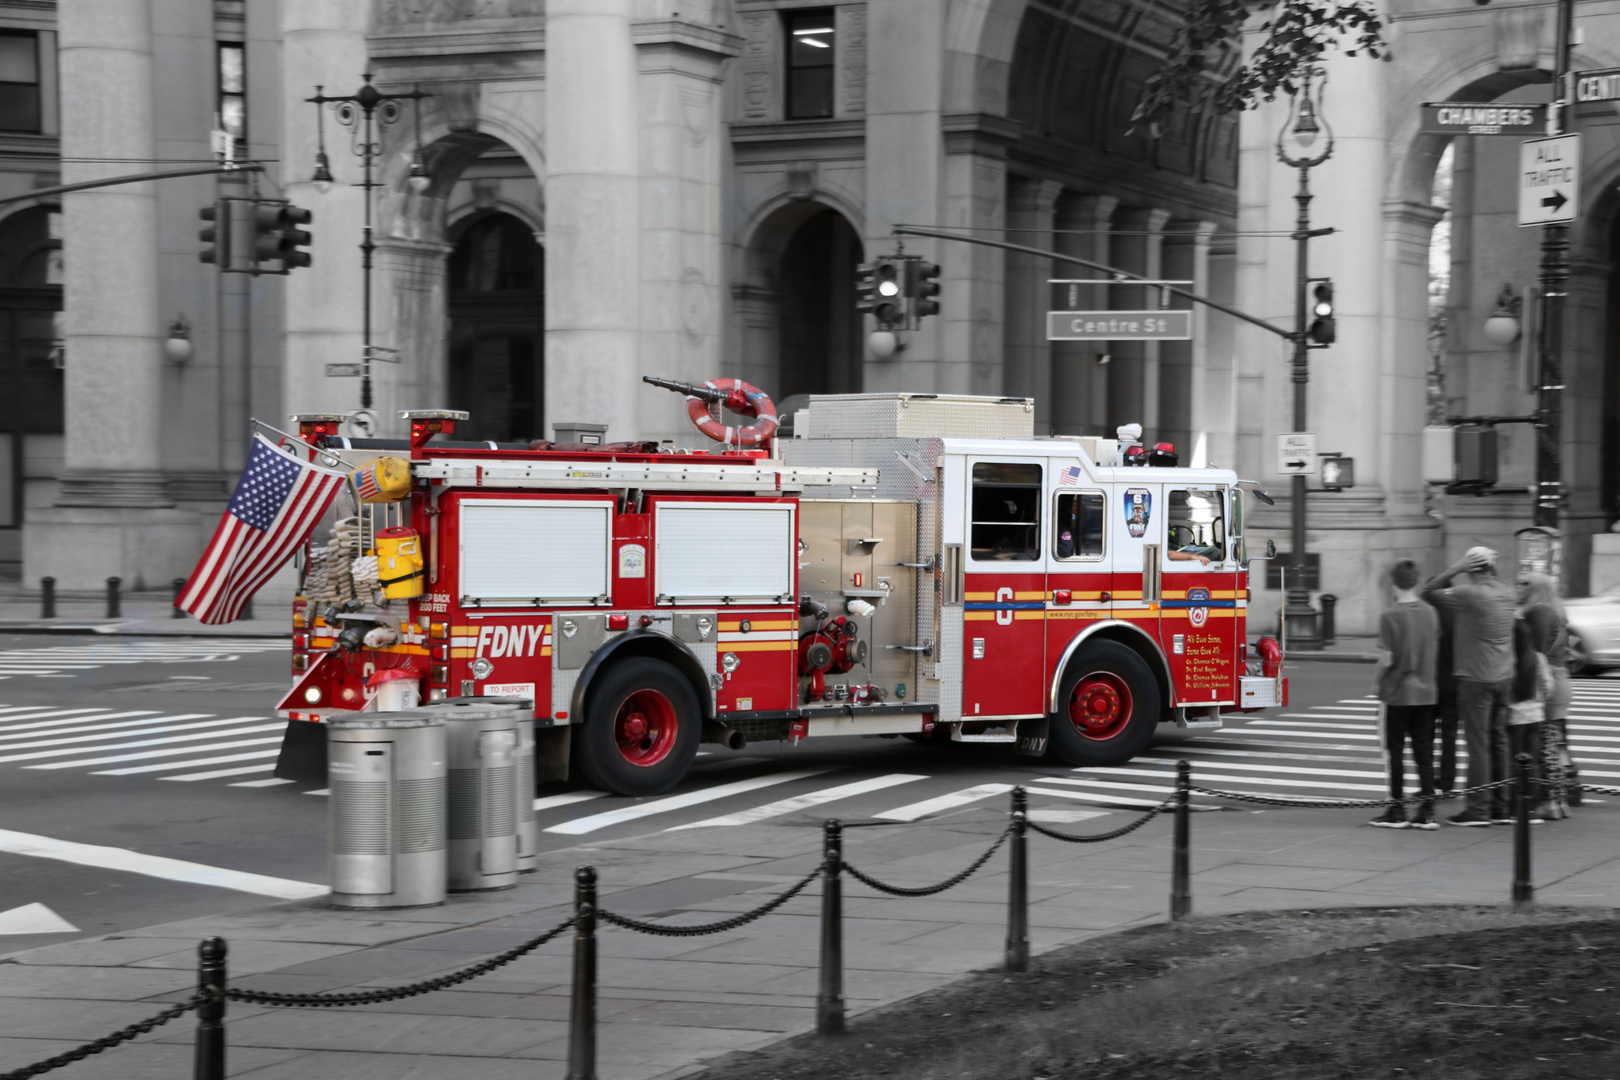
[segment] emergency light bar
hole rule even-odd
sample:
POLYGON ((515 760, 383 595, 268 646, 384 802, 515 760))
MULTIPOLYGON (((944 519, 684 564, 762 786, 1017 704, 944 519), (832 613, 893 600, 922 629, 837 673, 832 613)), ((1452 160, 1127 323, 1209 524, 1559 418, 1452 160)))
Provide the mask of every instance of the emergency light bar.
POLYGON ((705 462, 700 458, 684 455, 676 462, 627 462, 559 459, 535 462, 517 461, 461 461, 441 459, 413 463, 412 476, 452 487, 580 488, 633 487, 644 489, 796 491, 806 486, 846 486, 857 489, 876 489, 881 471, 875 468, 787 466, 769 459, 746 463, 705 462))

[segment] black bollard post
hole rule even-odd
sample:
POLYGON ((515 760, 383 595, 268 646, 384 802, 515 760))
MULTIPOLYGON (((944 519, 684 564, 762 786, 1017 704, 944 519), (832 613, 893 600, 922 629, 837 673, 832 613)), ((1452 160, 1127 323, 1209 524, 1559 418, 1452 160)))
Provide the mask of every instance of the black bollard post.
POLYGON ((42 606, 41 617, 45 619, 51 619, 56 617, 56 602, 55 589, 56 581, 54 577, 46 576, 41 579, 41 598, 42 606))
POLYGON ((1010 972, 1023 972, 1027 970, 1029 955, 1027 920, 1028 895, 1026 834, 1027 796, 1025 789, 1016 785, 1012 791, 1011 820, 1011 849, 1009 869, 1009 902, 1005 957, 1005 969, 1010 972))
POLYGON ((571 1011, 568 1080, 596 1080, 596 1014, 597 958, 595 934, 597 897, 597 875, 593 867, 582 866, 576 869, 576 927, 571 1011))
POLYGON ((1178 763, 1174 825, 1171 906, 1170 914, 1171 920, 1178 920, 1191 914, 1192 902, 1190 887, 1190 762, 1181 759, 1178 763))
POLYGON ((106 578, 107 598, 107 618, 113 619, 121 617, 119 588, 122 580, 118 577, 114 576, 106 578))
POLYGON ((224 1030, 227 944, 222 937, 205 938, 199 945, 198 992, 209 995, 198 1008, 198 1022, 195 1045, 194 1080, 225 1080, 225 1034, 224 1030))
POLYGON ((1530 786, 1531 755, 1522 753, 1516 756, 1514 791, 1514 875, 1512 887, 1512 897, 1515 907, 1526 907, 1533 903, 1533 886, 1531 881, 1530 814, 1531 803, 1530 786))
POLYGON ((820 986, 817 1002, 817 1032, 825 1035, 845 1033, 845 1004, 842 990, 841 859, 841 823, 834 818, 824 823, 823 897, 821 931, 820 986))
POLYGON ((178 607, 179 602, 188 580, 184 578, 177 578, 172 581, 173 599, 174 606, 171 617, 175 619, 183 619, 187 613, 178 607))

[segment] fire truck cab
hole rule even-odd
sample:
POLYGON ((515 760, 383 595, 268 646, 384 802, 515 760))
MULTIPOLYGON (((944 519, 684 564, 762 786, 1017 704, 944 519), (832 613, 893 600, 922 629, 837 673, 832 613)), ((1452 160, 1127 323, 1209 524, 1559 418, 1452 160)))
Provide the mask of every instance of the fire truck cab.
POLYGON ((652 444, 524 448, 446 443, 455 414, 412 414, 408 491, 393 502, 360 504, 352 527, 323 551, 362 558, 420 541, 419 583, 359 590, 337 604, 326 576, 295 603, 295 685, 280 706, 293 719, 316 720, 337 710, 378 707, 380 687, 404 679, 424 701, 474 695, 533 699, 543 779, 578 774, 597 787, 632 796, 666 791, 686 774, 701 740, 726 744, 860 734, 1009 744, 1079 766, 1123 763, 1146 748, 1161 723, 1214 728, 1224 711, 1285 704, 1286 684, 1273 657, 1250 659, 1245 626, 1248 569, 1238 477, 1227 470, 1124 466, 1115 440, 1033 436, 1031 400, 938 395, 873 394, 815 396, 771 449, 679 452, 652 444))

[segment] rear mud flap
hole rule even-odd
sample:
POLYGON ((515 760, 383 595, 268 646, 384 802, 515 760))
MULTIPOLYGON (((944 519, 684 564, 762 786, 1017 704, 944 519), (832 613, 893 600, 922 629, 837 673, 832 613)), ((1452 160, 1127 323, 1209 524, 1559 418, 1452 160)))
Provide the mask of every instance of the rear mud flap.
POLYGON ((1045 755, 1047 748, 1049 735, 1050 719, 1045 717, 1020 721, 1018 727, 1017 751, 1024 755, 1038 758, 1045 755))
POLYGON ((535 734, 536 740, 535 775, 537 784, 565 782, 569 779, 572 725, 559 727, 538 729, 535 734))
POLYGON ((273 776, 278 778, 321 787, 327 785, 327 733, 325 724, 299 720, 289 720, 273 776))

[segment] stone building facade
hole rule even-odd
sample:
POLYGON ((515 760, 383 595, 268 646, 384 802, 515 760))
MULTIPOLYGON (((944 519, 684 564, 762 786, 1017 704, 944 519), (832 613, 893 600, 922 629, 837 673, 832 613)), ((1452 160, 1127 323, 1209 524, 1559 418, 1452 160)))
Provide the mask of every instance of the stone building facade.
MULTIPOLYGON (((361 358, 361 161, 353 135, 307 98, 356 91, 365 73, 384 91, 432 94, 378 134, 373 341, 398 362, 374 364, 378 428, 388 434, 401 407, 466 407, 480 438, 547 436, 559 420, 608 423, 610 436, 698 440, 675 401, 640 378, 742 376, 781 400, 809 393, 898 390, 1034 396, 1040 432, 1109 433, 1121 422, 1276 488, 1273 436, 1291 427, 1286 349, 1279 339, 1198 307, 1191 342, 1048 343, 1045 311, 1157 305, 1140 287, 1048 284, 1092 273, 1022 253, 908 237, 904 249, 942 264, 942 307, 888 359, 871 354, 854 303, 855 266, 894 247, 897 223, 958 229, 1162 277, 1289 327, 1293 317, 1293 174, 1274 159, 1285 102, 1234 115, 1186 112, 1151 138, 1129 124, 1138 93, 1174 34, 1173 7, 1142 0, 62 0, 56 5, 0 0, 0 34, 34 34, 40 116, 28 132, 6 133, 0 195, 133 170, 133 162, 207 160, 215 114, 241 117, 242 152, 270 163, 257 189, 313 210, 314 265, 283 278, 224 275, 196 261, 197 208, 252 188, 244 176, 160 181, 0 206, 0 264, 22 309, 66 308, 59 341, 57 426, 45 408, 10 423, 13 518, 0 505, 0 558, 82 589, 111 574, 152 587, 188 572, 240 468, 250 417, 359 408, 358 382, 326 370, 361 358), (195 349, 185 364, 164 360, 163 343, 183 317, 195 349), (323 192, 311 180, 323 145, 337 181, 323 192), (35 247, 54 254, 21 271, 35 247)), ((1395 61, 1331 58, 1325 104, 1336 152, 1313 176, 1313 222, 1338 230, 1314 245, 1313 270, 1338 282, 1340 343, 1312 355, 1311 420, 1323 447, 1357 457, 1357 488, 1312 496, 1310 550, 1322 552, 1321 588, 1343 596, 1341 629, 1365 629, 1381 601, 1369 584, 1397 552, 1430 560, 1479 539, 1503 545, 1529 512, 1524 498, 1438 497, 1417 470, 1430 365, 1428 296, 1434 173, 1447 139, 1417 132, 1419 101, 1545 95, 1552 3, 1388 0, 1395 61)), ((1444 391, 1450 412, 1527 412, 1524 373, 1478 333, 1501 281, 1531 284, 1534 239, 1505 222, 1503 142, 1457 139, 1444 391)), ((1575 352, 1566 442, 1573 533, 1601 532, 1613 518, 1613 333, 1606 323, 1616 157, 1602 133, 1589 151, 1571 325, 1575 352)), ((1582 0, 1582 65, 1608 64, 1620 37, 1610 0, 1582 0)), ((1532 465, 1524 432, 1505 432, 1504 485, 1522 484, 1532 465)), ((1287 548, 1286 499, 1251 527, 1287 548)), ((1587 541, 1573 540, 1571 581, 1585 585, 1587 541)), ((1256 614, 1273 618, 1274 596, 1256 576, 1256 614)), ((1582 112, 1595 135, 1614 122, 1608 107, 1582 112)))

